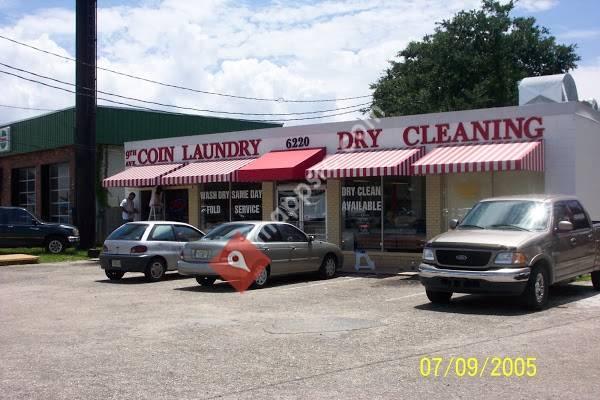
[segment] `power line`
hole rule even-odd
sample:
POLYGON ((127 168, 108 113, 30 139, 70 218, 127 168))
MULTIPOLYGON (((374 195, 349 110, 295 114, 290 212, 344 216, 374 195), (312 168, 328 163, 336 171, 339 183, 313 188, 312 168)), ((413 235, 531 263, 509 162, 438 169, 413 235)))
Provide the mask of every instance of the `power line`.
MULTIPOLYGON (((244 96, 222 93, 191 88, 159 81, 107 68, 96 66, 97 69, 129 78, 176 89, 209 95, 248 100, 269 102, 292 103, 306 103, 333 102, 359 99, 366 98, 371 98, 372 94, 358 96, 330 99, 325 99, 303 100, 279 98, 265 98, 248 96, 244 96)), ((13 43, 50 55, 73 62, 79 62, 89 66, 94 66, 72 58, 56 53, 13 39, 0 34, 0 38, 13 43)))
MULTIPOLYGON (((281 119, 252 119, 246 120, 252 122, 282 122, 291 121, 308 120, 319 119, 348 114, 361 111, 363 106, 344 112, 318 116, 297 118, 281 119)), ((20 79, 52 88, 70 93, 92 97, 94 96, 84 92, 78 92, 65 88, 53 85, 33 79, 28 78, 8 71, 0 70, 0 73, 12 76, 20 79)), ((149 111, 167 113, 179 115, 191 115, 188 114, 162 110, 152 108, 133 104, 101 97, 97 97, 97 100, 105 101, 107 102, 124 106, 147 110, 149 111)))
MULTIPOLYGON (((187 106, 179 106, 171 104, 152 101, 117 94, 100 90, 96 90, 99 93, 127 100, 135 101, 147 104, 173 108, 189 111, 194 111, 204 113, 210 113, 232 115, 255 116, 285 116, 300 115, 319 114, 327 112, 333 112, 350 109, 358 107, 364 107, 370 105, 370 103, 364 103, 331 109, 305 112, 275 113, 257 113, 237 112, 223 111, 207 109, 203 109, 187 106)), ((76 84, 51 77, 13 66, 0 62, 0 65, 8 68, 14 70, 59 83, 71 86, 76 86, 76 84)), ((80 89, 88 90, 90 89, 80 87, 80 89)))
POLYGON ((58 111, 55 109, 51 109, 37 108, 22 106, 17 106, 4 104, 0 104, 0 107, 7 108, 24 110, 41 111, 49 111, 47 112, 58 111))

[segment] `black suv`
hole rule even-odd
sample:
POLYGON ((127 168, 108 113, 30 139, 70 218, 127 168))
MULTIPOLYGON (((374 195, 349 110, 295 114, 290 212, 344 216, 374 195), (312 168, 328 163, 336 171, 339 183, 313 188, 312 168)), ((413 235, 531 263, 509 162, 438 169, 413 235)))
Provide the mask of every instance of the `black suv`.
POLYGON ((66 248, 70 246, 74 247, 78 245, 80 239, 78 229, 71 225, 56 223, 46 223, 39 220, 24 208, 12 207, 0 207, 0 248, 25 247, 45 247, 47 251, 57 254, 62 252, 66 248))

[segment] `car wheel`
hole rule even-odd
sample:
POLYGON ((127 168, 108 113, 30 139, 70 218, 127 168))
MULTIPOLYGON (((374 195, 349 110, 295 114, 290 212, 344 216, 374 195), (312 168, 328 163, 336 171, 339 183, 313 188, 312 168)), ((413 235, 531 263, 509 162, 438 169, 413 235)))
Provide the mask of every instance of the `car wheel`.
POLYGON ((319 275, 321 279, 330 279, 334 277, 336 273, 337 269, 337 261, 335 257, 331 255, 327 255, 324 259, 320 267, 319 271, 319 275))
POLYGON ((124 276, 124 272, 120 271, 109 270, 105 270, 105 273, 107 277, 111 280, 119 280, 124 276))
POLYGON ((58 237, 52 237, 47 240, 46 245, 46 250, 51 253, 54 254, 58 254, 64 251, 65 247, 66 247, 65 244, 64 240, 58 237))
POLYGON ((262 288, 266 286, 269 280, 269 272, 268 267, 264 267, 255 279, 254 283, 253 283, 252 287, 256 289, 262 288))
POLYGON ((595 290, 600 291, 600 271, 595 271, 591 273, 591 275, 592 283, 595 290))
POLYGON ((531 274, 526 288, 522 296, 526 306, 532 310, 541 310, 545 308, 548 302, 549 288, 549 283, 548 274, 545 268, 539 267, 534 267, 531 274))
POLYGON ((153 258, 148 264, 145 271, 146 280, 150 282, 154 282, 162 280, 165 276, 166 268, 165 262, 159 258, 153 258))
POLYGON ((434 291, 432 290, 426 289, 426 294, 431 303, 438 304, 447 304, 449 303, 453 293, 451 292, 434 291))
POLYGON ((216 277, 202 276, 198 276, 197 278, 196 276, 196 281, 202 286, 213 286, 216 280, 216 277))

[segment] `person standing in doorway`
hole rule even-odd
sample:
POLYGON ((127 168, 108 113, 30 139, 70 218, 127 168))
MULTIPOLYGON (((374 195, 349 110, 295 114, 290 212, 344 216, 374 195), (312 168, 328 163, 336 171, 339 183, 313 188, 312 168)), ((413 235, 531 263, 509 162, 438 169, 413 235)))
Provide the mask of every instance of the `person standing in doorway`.
POLYGON ((163 203, 162 199, 163 195, 163 191, 161 186, 157 186, 152 192, 151 197, 149 204, 150 210, 150 219, 158 220, 159 219, 163 219, 163 203))
POLYGON ((132 192, 124 199, 123 199, 120 205, 122 212, 122 217, 123 223, 133 222, 135 215, 139 211, 135 208, 134 201, 136 194, 132 192))

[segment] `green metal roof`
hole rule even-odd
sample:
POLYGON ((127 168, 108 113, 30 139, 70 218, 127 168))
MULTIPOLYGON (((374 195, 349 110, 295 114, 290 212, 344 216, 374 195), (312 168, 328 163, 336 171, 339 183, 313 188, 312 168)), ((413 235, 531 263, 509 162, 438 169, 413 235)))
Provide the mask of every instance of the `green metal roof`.
MULTIPOLYGON (((97 106, 97 144, 122 145, 126 141, 131 141, 237 131, 277 127, 282 124, 266 123, 234 119, 182 114, 166 113, 113 107, 97 106)), ((70 108, 11 123, 1 124, 0 128, 10 127, 11 152, 0 153, 0 157, 73 145, 75 127, 75 108, 70 108)))

